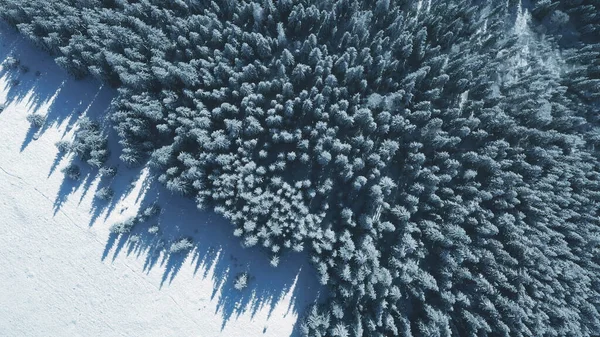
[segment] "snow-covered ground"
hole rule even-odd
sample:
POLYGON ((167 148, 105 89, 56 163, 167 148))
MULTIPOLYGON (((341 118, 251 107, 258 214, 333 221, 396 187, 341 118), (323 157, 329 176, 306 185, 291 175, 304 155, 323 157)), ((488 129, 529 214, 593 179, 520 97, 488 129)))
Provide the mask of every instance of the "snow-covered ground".
MULTIPOLYGON (((52 62, 51 58, 25 41, 4 24, 0 24, 0 63, 11 55, 30 68, 27 73, 4 66, 0 68, 0 102, 7 106, 0 114, 0 336, 272 336, 279 337, 297 335, 295 324, 307 305, 313 302, 322 290, 305 255, 285 255, 278 268, 272 268, 261 250, 241 248, 230 224, 214 214, 197 210, 191 200, 173 196, 153 181, 151 173, 146 168, 128 169, 120 164, 119 175, 112 180, 100 179, 86 166, 82 165, 82 179, 76 182, 66 179, 60 170, 74 158, 59 155, 54 143, 61 139, 69 140, 81 115, 100 119, 114 95, 114 91, 92 80, 74 81, 52 62), (138 209, 156 201, 164 210, 152 223, 158 222, 161 231, 157 234, 148 234, 148 224, 138 225, 129 239, 112 235, 109 231, 110 225, 135 214, 138 209), (165 250, 173 240, 183 236, 194 238, 195 248, 187 255, 167 255, 165 250), (111 186, 116 192, 112 202, 100 202, 94 199, 94 192, 101 186, 111 186), (240 292, 232 288, 233 278, 244 270, 252 277, 248 288, 240 292), (25 117, 33 111, 47 116, 46 124, 38 131, 31 128, 25 117)), ((110 145, 116 159, 119 151, 113 136, 110 145)))

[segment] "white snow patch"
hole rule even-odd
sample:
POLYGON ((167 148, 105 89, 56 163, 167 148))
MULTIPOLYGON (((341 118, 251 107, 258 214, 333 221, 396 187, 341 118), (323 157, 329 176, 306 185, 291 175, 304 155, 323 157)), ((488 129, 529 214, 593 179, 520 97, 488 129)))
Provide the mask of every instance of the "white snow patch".
POLYGON ((464 106, 468 99, 469 90, 464 91, 466 92, 461 93, 459 103, 459 109, 462 110, 464 106))
MULTIPOLYGON (((531 75, 531 67, 530 62, 534 62, 540 64, 551 73, 554 77, 560 77, 565 68, 565 63, 558 49, 553 47, 548 41, 544 40, 544 36, 540 36, 532 31, 531 26, 531 14, 519 3, 516 17, 513 29, 513 34, 518 38, 518 42, 520 47, 517 52, 508 59, 503 68, 499 71, 501 83, 508 85, 518 82, 522 78, 531 75)), ((500 50, 498 57, 503 55, 508 51, 500 50)))

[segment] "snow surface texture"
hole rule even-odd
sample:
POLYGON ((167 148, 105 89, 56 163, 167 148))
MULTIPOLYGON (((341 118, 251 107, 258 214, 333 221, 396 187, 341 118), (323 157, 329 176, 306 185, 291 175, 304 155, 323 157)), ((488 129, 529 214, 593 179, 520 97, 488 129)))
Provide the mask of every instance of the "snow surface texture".
MULTIPOLYGON (((212 213, 198 211, 191 200, 173 196, 152 180, 149 169, 128 169, 121 164, 116 178, 99 178, 90 167, 75 160, 82 169, 81 180, 69 180, 59 171, 74 159, 71 155, 60 155, 54 143, 72 139, 79 118, 86 116, 96 120, 102 117, 114 94, 112 90, 92 81, 74 81, 53 63, 52 59, 26 42, 4 24, 0 24, 0 62, 11 56, 20 60, 30 71, 0 66, 0 105, 6 105, 0 113, 0 303, 0 336, 274 336, 278 337, 296 335, 295 323, 308 305, 315 301, 322 290, 305 256, 299 255, 284 256, 278 268, 273 268, 260 250, 241 248, 230 224, 212 213), (109 231, 110 225, 135 215, 140 207, 145 207, 156 201, 163 209, 160 215, 136 227, 129 237, 116 236, 109 231), (192 237, 195 247, 187 254, 167 254, 170 244, 181 237, 192 237), (46 116, 46 122, 40 129, 32 128, 25 117, 33 111, 46 116), (113 199, 107 202, 93 197, 98 188, 107 186, 116 190, 113 199), (248 271, 249 283, 246 289, 237 292, 233 286, 236 275, 248 271), (147 230, 157 223, 160 230, 155 235, 147 230)), ((118 147, 111 136, 110 147, 115 158, 118 147)), ((120 165, 112 157, 108 165, 120 165)))

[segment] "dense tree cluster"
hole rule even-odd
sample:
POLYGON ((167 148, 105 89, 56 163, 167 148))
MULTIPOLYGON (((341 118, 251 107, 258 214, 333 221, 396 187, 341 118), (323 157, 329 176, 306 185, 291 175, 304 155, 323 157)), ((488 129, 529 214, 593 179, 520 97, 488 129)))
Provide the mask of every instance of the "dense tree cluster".
POLYGON ((78 122, 78 124, 74 139, 69 148, 71 152, 78 156, 81 160, 96 168, 101 168, 108 158, 110 154, 107 142, 107 136, 103 134, 99 124, 86 117, 82 117, 78 122))
MULTIPOLYGON (((331 297, 325 306, 311 308, 302 327, 307 336, 592 336, 600 334, 600 217, 600 177, 598 117, 600 112, 600 5, 595 0, 531 0, 532 17, 513 0, 482 4, 478 1, 303 0, 185 1, 60 0, 49 3, 30 0, 0 0, 1 16, 44 49, 58 56, 56 61, 76 77, 90 74, 120 88, 110 113, 124 148, 120 159, 132 165, 149 159, 161 171, 159 179, 172 191, 195 198, 200 207, 211 207, 232 221, 244 246, 262 245, 272 253, 271 263, 276 266, 283 251, 308 249, 322 283, 330 285, 331 297)), ((113 228, 117 232, 130 230, 129 222, 113 228)))

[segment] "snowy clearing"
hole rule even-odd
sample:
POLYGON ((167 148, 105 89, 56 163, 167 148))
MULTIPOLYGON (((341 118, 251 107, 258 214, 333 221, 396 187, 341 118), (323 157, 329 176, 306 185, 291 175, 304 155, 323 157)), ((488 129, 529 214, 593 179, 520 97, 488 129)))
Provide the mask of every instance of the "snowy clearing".
MULTIPOLYGON (((99 179, 88 166, 82 164, 82 178, 78 181, 67 180, 61 171, 73 158, 69 155, 60 156, 54 143, 62 139, 69 140, 81 115, 97 120, 108 106, 115 92, 92 80, 74 81, 55 65, 51 58, 25 41, 4 24, 0 24, 0 61, 6 61, 9 56, 19 59, 29 70, 0 67, 0 103, 6 106, 0 113, 0 248, 0 335, 7 336, 287 336, 296 334, 295 323, 308 305, 315 301, 322 290, 304 254, 285 255, 278 268, 271 267, 266 255, 257 249, 243 249, 232 233, 232 225, 212 213, 198 211, 191 200, 173 196, 152 180, 149 169, 128 169, 120 164, 118 175, 112 179, 99 179), (159 224, 157 234, 148 233, 149 224, 139 224, 129 238, 115 236, 108 231, 111 224, 125 219, 152 202, 158 202, 163 212, 150 222, 159 224), (193 237, 194 247, 189 254, 166 254, 170 244, 179 237, 193 237), (112 201, 104 202, 94 198, 95 191, 106 185, 116 190, 112 201), (248 272, 250 279, 247 289, 238 292, 233 286, 235 276, 242 272, 248 272), (25 116, 33 112, 47 116, 40 130, 31 127, 25 116)), ((118 148, 113 138, 110 143, 113 153, 110 164, 117 165, 118 148)))

